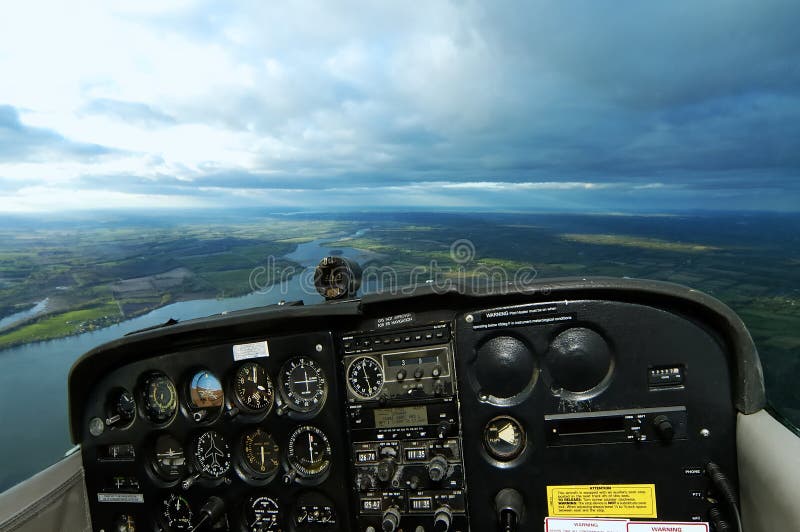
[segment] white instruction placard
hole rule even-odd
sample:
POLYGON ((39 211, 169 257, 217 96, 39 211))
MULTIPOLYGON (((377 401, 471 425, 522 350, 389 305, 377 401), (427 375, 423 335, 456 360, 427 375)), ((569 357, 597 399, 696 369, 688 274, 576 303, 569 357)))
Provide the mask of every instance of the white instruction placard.
POLYGON ((626 532, 627 528, 628 520, 624 519, 581 518, 567 518, 547 517, 545 520, 545 532, 585 532, 589 531, 600 532, 626 532))
POLYGON ((269 350, 267 341, 265 341, 243 344, 233 345, 233 357, 235 361, 239 361, 249 359, 269 356, 269 350))
POLYGON ((708 523, 694 522, 629 522, 627 525, 627 532, 709 532, 709 527, 708 523))

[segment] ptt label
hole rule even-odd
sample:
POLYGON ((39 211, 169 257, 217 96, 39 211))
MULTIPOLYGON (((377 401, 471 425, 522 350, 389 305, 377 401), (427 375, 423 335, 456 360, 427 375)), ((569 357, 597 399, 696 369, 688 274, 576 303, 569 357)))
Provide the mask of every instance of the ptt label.
POLYGON ((627 532, 709 532, 709 527, 708 523, 699 523, 695 522, 691 523, 673 522, 629 522, 627 525, 627 532))
POLYGON ((267 341, 265 341, 243 344, 233 345, 233 357, 235 361, 239 361, 249 359, 269 356, 269 350, 267 341))
POLYGON ((579 485, 547 486, 547 494, 549 515, 553 517, 653 518, 657 518, 655 484, 615 484, 613 485, 579 485))
POLYGON ((623 519, 573 519, 567 518, 547 517, 545 520, 545 532, 585 532, 589 531, 598 532, 627 532, 626 526, 629 520, 623 519))

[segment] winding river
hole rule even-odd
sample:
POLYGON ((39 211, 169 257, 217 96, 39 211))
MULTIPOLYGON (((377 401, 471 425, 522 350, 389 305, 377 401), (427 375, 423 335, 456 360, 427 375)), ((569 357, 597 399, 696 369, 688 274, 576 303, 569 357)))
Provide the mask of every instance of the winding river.
MULTIPOLYGON (((146 314, 103 329, 59 339, 28 344, 0 351, 0 418, 4 426, 0 438, 0 492, 59 460, 72 445, 69 439, 67 413, 67 378, 70 367, 77 358, 87 351, 130 332, 162 323, 172 318, 180 321, 277 303, 281 300, 304 300, 305 304, 319 303, 322 299, 313 289, 313 269, 323 256, 337 253, 360 262, 370 258, 369 252, 345 247, 331 248, 325 244, 331 239, 322 239, 298 245, 297 249, 285 257, 305 267, 303 272, 280 285, 240 297, 221 299, 207 299, 177 302, 154 310, 146 314)), ((351 236, 359 236, 367 230, 362 230, 351 236)))

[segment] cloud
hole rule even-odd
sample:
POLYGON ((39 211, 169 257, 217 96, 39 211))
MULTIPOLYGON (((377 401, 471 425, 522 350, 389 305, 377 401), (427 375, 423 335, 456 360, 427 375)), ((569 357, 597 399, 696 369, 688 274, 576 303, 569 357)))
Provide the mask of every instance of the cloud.
POLYGON ((137 124, 146 127, 154 127, 175 124, 176 120, 172 117, 161 111, 143 103, 133 102, 127 102, 103 98, 98 98, 90 101, 84 106, 83 111, 87 114, 105 115, 122 121, 137 124))
POLYGON ((57 133, 46 129, 27 126, 21 122, 18 112, 14 107, 6 105, 0 105, 0 161, 52 160, 62 157, 67 157, 79 159, 90 159, 109 154, 111 150, 101 145, 69 141, 57 133))
POLYGON ((207 2, 87 3, 76 6, 33 0, 15 7, 14 16, 0 20, 0 50, 16 50, 0 57, 0 68, 14 82, 0 84, 0 125, 0 175, 21 185, 24 180, 85 190, 103 190, 186 199, 203 198, 212 190, 232 206, 244 198, 314 208, 335 205, 386 204, 389 190, 396 205, 459 206, 553 205, 568 208, 685 208, 696 203, 707 208, 797 209, 800 204, 800 70, 797 66, 799 4, 793 0, 719 0, 652 3, 624 0, 609 6, 588 0, 569 2, 428 2, 422 7, 401 2, 235 2, 220 6, 207 2), (748 199, 745 190, 769 191, 748 199))

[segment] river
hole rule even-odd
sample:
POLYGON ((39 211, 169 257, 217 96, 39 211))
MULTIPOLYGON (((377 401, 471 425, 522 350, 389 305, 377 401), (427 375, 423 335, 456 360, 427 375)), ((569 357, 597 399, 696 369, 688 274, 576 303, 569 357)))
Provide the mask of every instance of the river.
MULTIPOLYGON (((328 238, 301 244, 287 258, 302 265, 305 269, 285 283, 265 291, 234 298, 182 301, 156 309, 146 314, 103 329, 55 340, 27 344, 0 351, 0 388, 2 392, 0 404, 0 419, 4 425, 0 437, 0 456, 2 460, 0 470, 0 492, 59 460, 72 445, 69 439, 67 412, 67 376, 72 363, 83 353, 104 343, 114 340, 127 333, 162 323, 172 318, 180 321, 277 303, 281 300, 304 300, 306 305, 321 302, 322 298, 313 291, 313 269, 322 257, 335 253, 362 262, 370 258, 371 253, 347 247, 327 247, 328 238)), ((361 236, 367 230, 362 230, 351 236, 361 236)))

